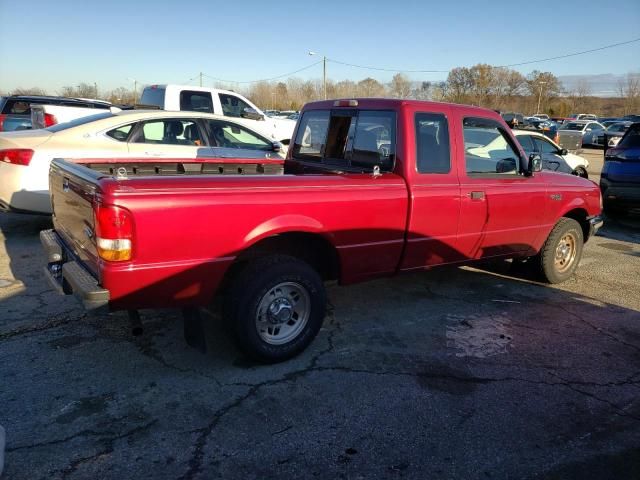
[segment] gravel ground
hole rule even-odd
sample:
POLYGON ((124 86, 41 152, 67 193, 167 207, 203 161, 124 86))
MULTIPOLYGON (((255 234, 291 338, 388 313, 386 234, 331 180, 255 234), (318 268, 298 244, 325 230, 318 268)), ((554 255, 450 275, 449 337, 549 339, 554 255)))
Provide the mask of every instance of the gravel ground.
POLYGON ((330 309, 323 328, 312 346, 295 360, 273 366, 258 366, 246 360, 222 334, 217 314, 206 313, 208 354, 201 354, 183 344, 180 316, 174 311, 142 311, 145 335, 132 338, 125 313, 87 315, 73 298, 56 296, 41 275, 44 260, 36 234, 49 223, 46 219, 0 214, 0 422, 7 430, 5 479, 113 479, 298 478, 625 479, 640 478, 640 217, 608 221, 601 233, 586 245, 583 260, 575 278, 559 286, 538 285, 525 271, 515 273, 506 262, 481 268, 448 268, 350 286, 329 288, 330 309))

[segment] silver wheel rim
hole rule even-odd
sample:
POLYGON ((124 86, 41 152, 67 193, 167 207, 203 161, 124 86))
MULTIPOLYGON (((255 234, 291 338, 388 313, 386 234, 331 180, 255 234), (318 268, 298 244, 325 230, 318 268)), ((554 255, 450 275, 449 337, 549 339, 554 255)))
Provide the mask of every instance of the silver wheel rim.
POLYGON ((258 305, 256 312, 255 325, 260 338, 267 343, 273 345, 282 345, 294 340, 302 331, 306 325, 310 316, 311 302, 310 295, 302 285, 294 282, 283 282, 273 287, 263 296, 258 305))

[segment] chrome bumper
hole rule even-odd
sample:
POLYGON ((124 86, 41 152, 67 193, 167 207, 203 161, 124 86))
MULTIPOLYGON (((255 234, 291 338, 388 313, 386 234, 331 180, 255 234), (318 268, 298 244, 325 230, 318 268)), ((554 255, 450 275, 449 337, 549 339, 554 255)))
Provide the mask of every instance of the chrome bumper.
POLYGON ((87 310, 95 309, 107 306, 109 301, 109 291, 101 287, 93 276, 77 262, 70 260, 64 245, 53 230, 40 231, 40 240, 47 257, 48 263, 44 270, 45 276, 53 288, 60 294, 72 294, 79 298, 87 310))
POLYGON ((604 222, 601 216, 595 216, 588 219, 589 221, 589 237, 590 237, 596 234, 599 229, 603 226, 604 222))

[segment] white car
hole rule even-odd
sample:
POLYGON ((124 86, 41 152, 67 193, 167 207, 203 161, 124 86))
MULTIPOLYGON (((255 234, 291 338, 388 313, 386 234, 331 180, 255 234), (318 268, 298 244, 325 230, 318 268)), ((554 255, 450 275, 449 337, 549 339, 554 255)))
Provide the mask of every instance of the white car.
POLYGON ((186 85, 165 84, 167 85, 151 85, 144 88, 140 101, 144 105, 150 105, 171 111, 193 111, 210 113, 232 117, 239 123, 245 125, 266 137, 288 146, 296 124, 294 120, 267 115, 249 100, 236 92, 206 87, 197 87, 186 85))
POLYGON ((513 133, 520 143, 527 154, 537 153, 541 156, 544 169, 573 174, 584 178, 588 178, 588 171, 589 163, 587 159, 576 154, 570 153, 558 145, 546 136, 540 133, 529 130, 512 130, 513 133))
POLYGON ((283 159, 282 145, 227 117, 203 113, 129 110, 118 112, 110 111, 37 130, 26 130, 0 133, 0 209, 19 212, 47 214, 51 213, 48 184, 49 166, 53 158, 168 158, 185 159, 204 158, 283 159))

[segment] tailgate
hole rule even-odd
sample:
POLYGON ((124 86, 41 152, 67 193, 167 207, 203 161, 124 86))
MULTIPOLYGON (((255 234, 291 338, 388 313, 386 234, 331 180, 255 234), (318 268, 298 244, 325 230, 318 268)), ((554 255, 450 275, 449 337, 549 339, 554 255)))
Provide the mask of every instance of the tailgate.
POLYGON ((97 190, 97 180, 104 175, 82 166, 56 159, 51 164, 49 176, 49 186, 51 197, 54 228, 77 258, 88 269, 97 277, 98 273, 98 260, 95 242, 94 215, 93 205, 97 190))

